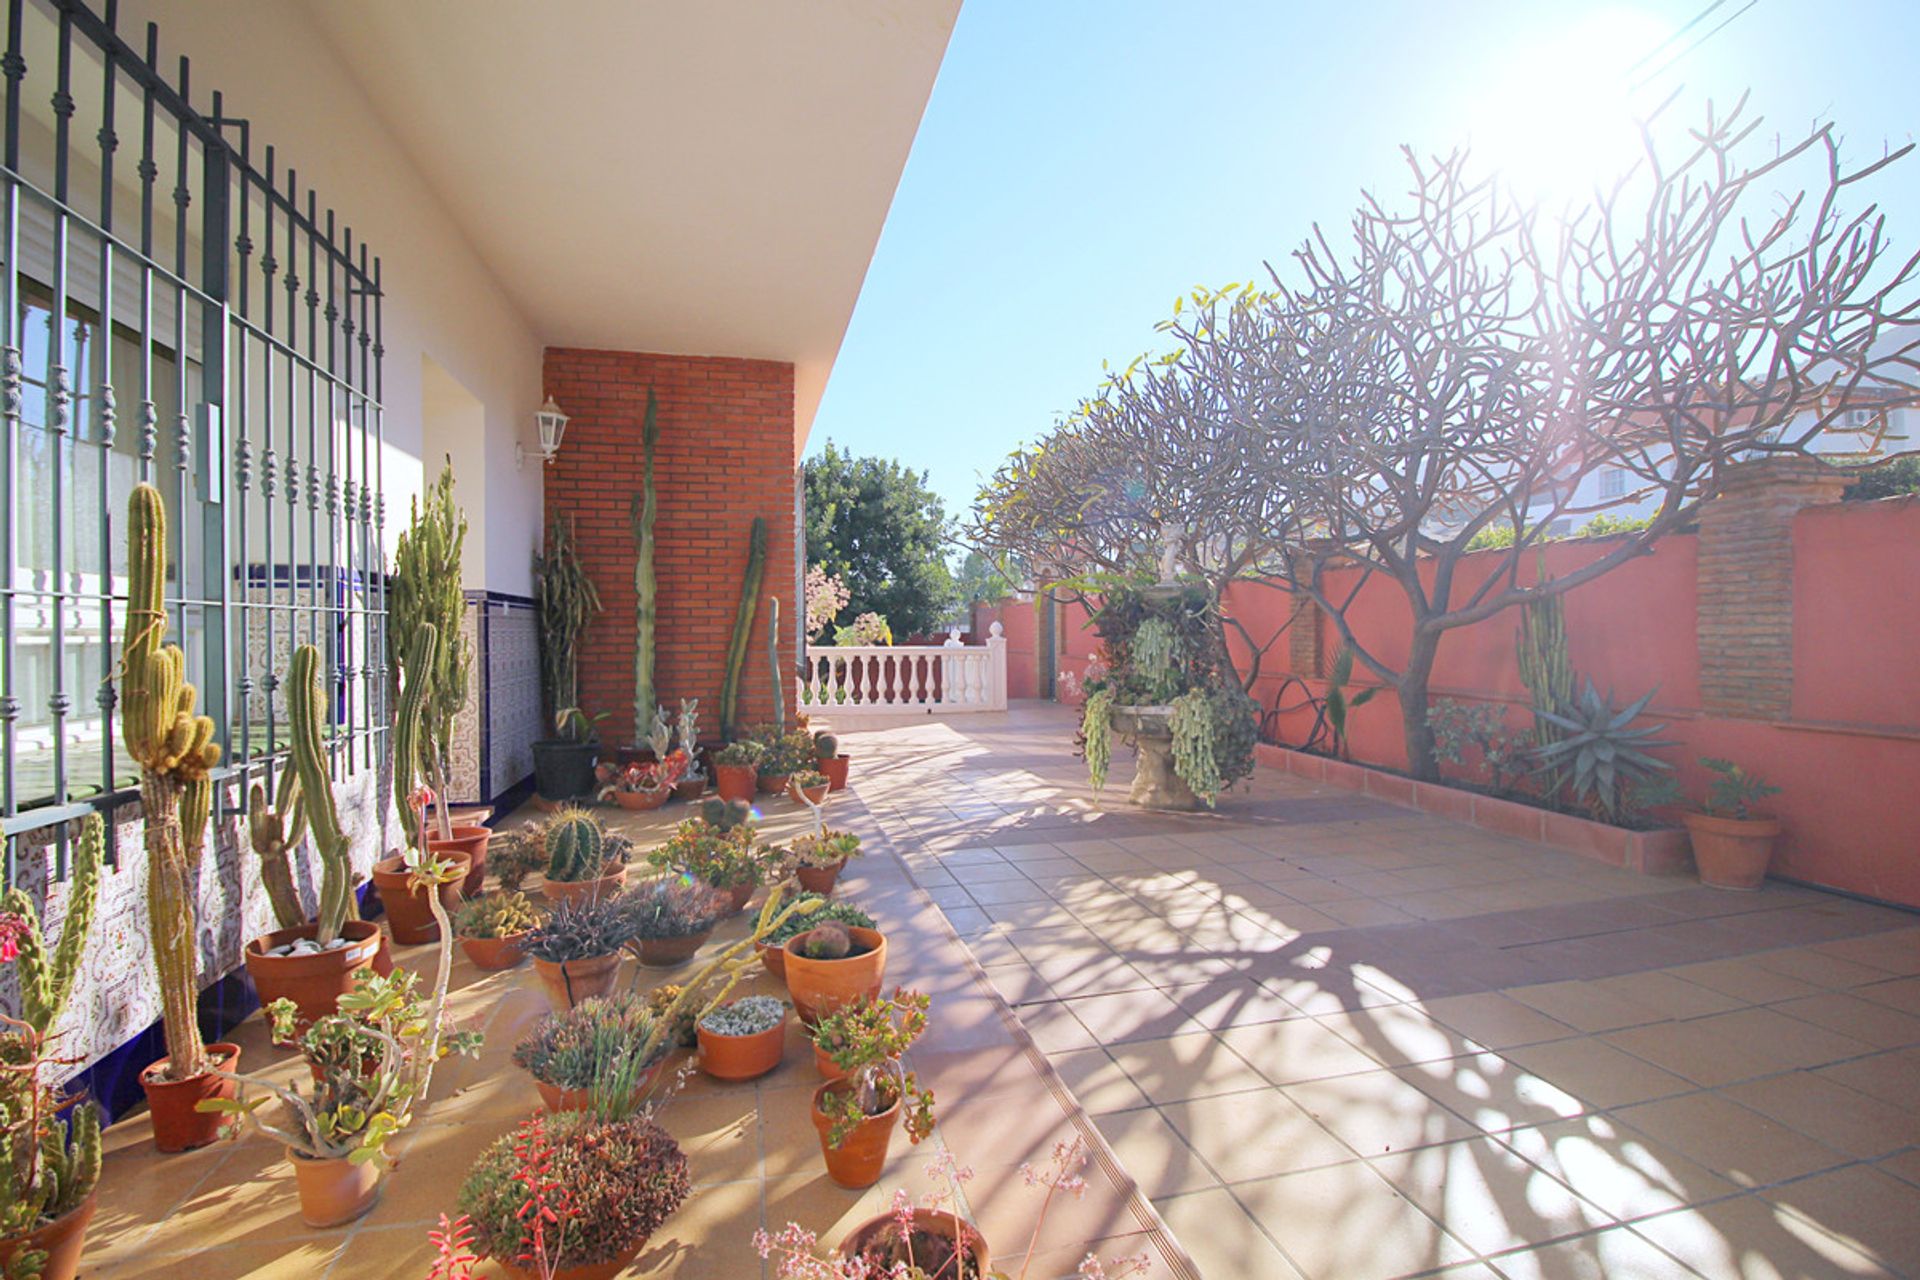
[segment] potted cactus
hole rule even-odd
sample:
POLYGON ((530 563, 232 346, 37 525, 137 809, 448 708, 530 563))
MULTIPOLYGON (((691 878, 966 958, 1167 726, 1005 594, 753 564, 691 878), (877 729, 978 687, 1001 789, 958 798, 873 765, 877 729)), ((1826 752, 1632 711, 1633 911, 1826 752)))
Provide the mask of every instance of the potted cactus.
POLYGON ((1682 819, 1688 829, 1700 882, 1710 887, 1753 891, 1763 883, 1782 822, 1760 811, 1759 802, 1781 790, 1729 760, 1702 756, 1699 763, 1714 775, 1701 811, 1683 813, 1682 819))
POLYGON ((527 934, 521 946, 534 959, 534 968, 554 1008, 569 1008, 588 998, 608 994, 615 988, 623 949, 634 935, 623 902, 617 897, 594 897, 556 903, 546 920, 527 934))
MULTIPOLYGON (((99 1114, 90 1102, 80 1102, 64 1120, 59 1094, 44 1083, 46 1032, 31 1022, 0 1015, 0 1275, 41 1280, 73 1280, 77 1272, 87 1229, 94 1215, 102 1155, 99 1114)), ((21 972, 22 984, 54 976, 43 970, 36 974, 21 972)))
POLYGON ((578 706, 578 642, 592 619, 602 608, 598 593, 575 549, 572 519, 556 516, 548 527, 545 550, 535 558, 534 567, 543 693, 557 736, 532 743, 537 792, 545 801, 564 802, 589 795, 593 787, 595 762, 599 752, 594 726, 605 714, 589 718, 578 706))
POLYGON ((868 913, 849 903, 828 901, 823 895, 807 894, 795 900, 808 908, 804 914, 797 914, 767 933, 757 944, 758 953, 767 971, 777 978, 785 980, 785 943, 791 938, 821 924, 836 922, 847 928, 874 929, 875 921, 868 913))
POLYGON ((543 893, 554 904, 614 896, 625 885, 626 865, 609 856, 607 836, 601 821, 586 810, 570 806, 555 812, 539 830, 539 844, 545 854, 543 893))
POLYGON ((658 1023, 645 998, 630 992, 585 999, 569 1009, 557 1009, 544 1017, 513 1049, 513 1061, 532 1076, 548 1112, 588 1110, 612 1087, 631 1093, 645 1093, 664 1065, 671 1046, 667 1037, 655 1034, 658 1023))
POLYGON ((679 876, 657 878, 641 885, 617 900, 640 963, 648 968, 675 968, 690 961, 728 909, 728 899, 721 891, 679 876))
POLYGON ((699 718, 698 711, 699 699, 681 699, 680 711, 675 724, 678 751, 687 761, 685 772, 675 787, 675 794, 681 800, 690 802, 700 799, 707 789, 708 779, 702 763, 702 750, 698 740, 699 718))
POLYGON ((464 904, 454 918, 454 930, 468 959, 480 969, 492 971, 514 968, 525 958, 524 944, 527 934, 543 921, 543 914, 525 894, 513 891, 502 891, 464 904))
POLYGON ((784 945, 785 977, 790 995, 803 1021, 810 1026, 826 1015, 853 1004, 877 997, 883 986, 887 953, 886 937, 876 929, 849 926, 830 920, 789 938, 784 945))
POLYGON ((883 1170, 893 1130, 904 1119, 909 1140, 916 1144, 930 1134, 934 1124, 932 1091, 922 1089, 900 1058, 926 1028, 930 997, 898 988, 885 999, 867 998, 842 1008, 822 1019, 813 1031, 816 1048, 830 1058, 841 1075, 821 1085, 813 1096, 812 1119, 819 1136, 830 1179, 844 1187, 859 1189, 875 1185, 883 1170))
POLYGON ((831 733, 821 731, 812 735, 815 758, 815 768, 828 779, 831 792, 846 790, 851 757, 841 753, 839 739, 831 733))
MULTIPOLYGON (((290 999, 302 1020, 311 1023, 335 1011, 338 1000, 355 986, 357 972, 374 964, 381 936, 377 925, 355 918, 350 841, 339 821, 332 790, 331 759, 325 747, 329 719, 321 677, 321 655, 313 645, 301 645, 292 654, 286 690, 291 756, 273 807, 265 805, 265 789, 256 783, 250 800, 249 833, 282 929, 248 942, 243 956, 263 1005, 290 999), (292 884, 288 855, 304 834, 310 834, 321 871, 318 914, 312 923, 288 925, 287 908, 297 911, 297 901, 282 903, 292 884)), ((410 678, 402 690, 395 735, 397 759, 405 758, 402 747, 418 722, 423 699, 421 682, 410 678)), ((415 670, 431 665, 430 651, 438 642, 430 626, 413 636, 415 670)))
POLYGON ((751 802, 756 793, 759 763, 766 750, 760 743, 745 739, 725 745, 714 756, 714 787, 717 795, 721 800, 751 802))
POLYGON ((121 729, 127 752, 140 769, 143 829, 147 858, 150 943, 162 998, 166 1057, 143 1070, 140 1080, 150 1102, 156 1143, 164 1153, 204 1145, 218 1136, 218 1122, 195 1112, 200 1099, 231 1094, 232 1086, 213 1070, 238 1060, 239 1048, 231 1044, 205 1045, 198 1027, 199 974, 194 888, 213 801, 211 770, 221 758, 211 719, 196 714, 197 691, 185 678, 185 656, 178 646, 164 643, 168 623, 163 596, 166 573, 167 523, 161 493, 150 484, 139 484, 129 496, 127 625, 122 655, 121 729))

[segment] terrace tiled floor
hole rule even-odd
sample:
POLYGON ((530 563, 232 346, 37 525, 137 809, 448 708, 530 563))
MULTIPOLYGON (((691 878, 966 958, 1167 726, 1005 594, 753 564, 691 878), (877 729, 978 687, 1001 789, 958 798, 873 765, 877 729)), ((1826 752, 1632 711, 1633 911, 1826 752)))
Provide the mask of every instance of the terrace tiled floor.
POLYGON ((1786 885, 1743 896, 1635 874, 1267 771, 1213 814, 1155 815, 1125 808, 1126 761, 1097 809, 1068 743, 1072 721, 1063 710, 1033 705, 1002 716, 917 724, 849 736, 860 797, 1207 1277, 1348 1280, 1432 1274, 1469 1278, 1920 1276, 1920 926, 1914 915, 1786 885))

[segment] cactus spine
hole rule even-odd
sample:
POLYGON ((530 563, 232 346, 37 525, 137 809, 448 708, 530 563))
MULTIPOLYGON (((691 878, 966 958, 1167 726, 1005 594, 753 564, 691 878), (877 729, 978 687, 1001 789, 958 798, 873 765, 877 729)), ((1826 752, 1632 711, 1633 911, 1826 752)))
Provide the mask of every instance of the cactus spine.
MULTIPOLYGON (((422 717, 421 758, 436 796, 436 814, 441 837, 452 835, 445 778, 454 718, 466 702, 471 651, 460 631, 466 605, 461 589, 463 545, 468 521, 454 500, 454 475, 449 462, 422 504, 417 498, 412 504, 410 522, 399 542, 389 598, 388 650, 397 676, 408 676, 407 658, 420 628, 433 626, 441 639, 427 668, 422 717)), ((395 790, 405 826, 413 826, 413 816, 405 812, 409 793, 395 790)))
POLYGON ((634 663, 634 741, 638 742, 645 735, 656 705, 654 681, 656 654, 657 593, 655 527, 657 508, 655 477, 655 454, 658 437, 657 400, 650 386, 642 428, 643 460, 643 491, 630 504, 630 518, 636 546, 635 582, 636 602, 636 625, 634 663))
POLYGON ((288 853, 304 838, 306 823, 304 800, 300 791, 298 771, 290 766, 283 768, 274 800, 269 804, 265 786, 257 782, 250 787, 247 819, 250 845, 258 857, 261 880, 274 911, 277 926, 284 930, 304 924, 306 915, 293 879, 288 853))
POLYGON ((45 948, 39 915, 27 893, 16 886, 0 898, 0 912, 16 914, 26 926, 18 941, 17 969, 22 1020, 43 1036, 51 1036, 72 991, 81 957, 94 920, 104 851, 104 822, 97 813, 84 818, 75 849, 60 940, 50 953, 45 948))
POLYGON ((578 808, 566 808, 555 813, 546 826, 545 847, 548 858, 546 873, 548 879, 564 882, 579 882, 596 878, 605 864, 604 830, 593 816, 578 808))
POLYGON ((785 735, 785 711, 779 655, 780 607, 779 597, 769 596, 770 609, 767 636, 767 645, 773 702, 773 718, 776 734, 785 735))
POLYGON ((721 699, 720 715, 725 736, 731 741, 737 736, 740 684, 755 617, 757 599, 764 571, 766 548, 766 526, 764 518, 756 516, 751 524, 748 557, 740 600, 730 641, 721 699))
POLYGON ((140 483, 129 497, 128 540, 129 602, 121 665, 123 741, 132 759, 140 766, 144 833, 148 862, 147 892, 151 940, 162 999, 169 1080, 202 1075, 208 1064, 197 1024, 198 956, 191 874, 200 856, 211 797, 208 773, 221 756, 211 720, 195 713, 198 692, 184 679, 185 659, 179 647, 165 643, 166 514, 159 490, 140 483))
POLYGON ((325 740, 329 717, 321 674, 321 655, 313 645, 300 645, 295 651, 290 664, 287 698, 292 768, 297 775, 300 795, 322 870, 315 941, 323 946, 337 938, 350 913, 351 891, 350 839, 339 823, 333 795, 329 760, 325 740))
POLYGON ((414 635, 408 651, 408 663, 398 702, 393 744, 392 784, 409 846, 419 848, 424 833, 411 808, 411 798, 423 761, 422 736, 428 686, 431 680, 438 640, 437 628, 427 623, 414 635))

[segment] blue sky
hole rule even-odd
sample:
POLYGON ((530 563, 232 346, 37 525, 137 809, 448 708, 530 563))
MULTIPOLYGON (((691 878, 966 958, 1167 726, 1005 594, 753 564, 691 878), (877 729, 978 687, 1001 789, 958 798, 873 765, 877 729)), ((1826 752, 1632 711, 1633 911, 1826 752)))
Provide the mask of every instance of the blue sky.
MULTIPOLYGON (((1402 191, 1401 144, 1432 152, 1465 142, 1550 195, 1576 190, 1626 116, 1617 74, 1701 12, 1712 0, 1592 4, 1538 0, 1343 3, 966 0, 811 435, 810 452, 833 442, 926 470, 952 514, 967 510, 982 475, 1098 385, 1103 358, 1120 365, 1155 344, 1153 326, 1191 286, 1241 280, 1286 256, 1318 220, 1336 232, 1363 190, 1402 191), (1576 147, 1543 147, 1570 130, 1576 147)), ((1635 74, 1641 79, 1727 17, 1734 20, 1643 87, 1635 103, 1681 88, 1690 115, 1709 97, 1727 104, 1749 87, 1769 136, 1831 118, 1856 159, 1914 140, 1920 121, 1912 51, 1920 40, 1920 0, 1753 0, 1728 0, 1635 74)), ((1920 236, 1920 152, 1875 184, 1896 238, 1909 252, 1920 236)))

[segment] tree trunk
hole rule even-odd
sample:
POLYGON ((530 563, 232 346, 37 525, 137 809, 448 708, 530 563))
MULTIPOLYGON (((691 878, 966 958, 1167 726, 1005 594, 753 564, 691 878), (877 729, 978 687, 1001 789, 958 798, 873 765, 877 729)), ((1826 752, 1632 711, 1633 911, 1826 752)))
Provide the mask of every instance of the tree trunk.
POLYGON ((1439 635, 1416 630, 1397 690, 1403 718, 1403 733, 1409 773, 1420 781, 1438 781, 1440 776, 1433 735, 1428 715, 1428 685, 1437 654, 1439 635))

